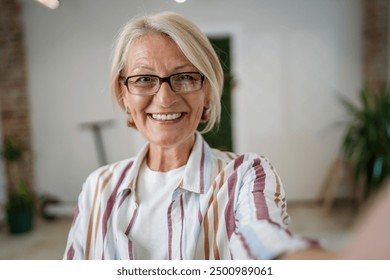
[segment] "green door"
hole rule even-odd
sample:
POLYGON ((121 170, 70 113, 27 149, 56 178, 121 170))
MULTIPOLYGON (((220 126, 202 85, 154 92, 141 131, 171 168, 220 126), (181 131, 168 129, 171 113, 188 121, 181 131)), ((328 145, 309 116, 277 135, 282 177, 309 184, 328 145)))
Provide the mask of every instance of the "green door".
POLYGON ((230 67, 231 67, 230 48, 230 37, 219 37, 217 38, 209 38, 210 41, 219 57, 224 73, 224 83, 223 92, 221 100, 221 121, 219 127, 216 127, 211 131, 204 135, 204 137, 207 142, 212 148, 216 148, 225 151, 233 151, 232 130, 232 126, 231 121, 232 117, 231 112, 231 90, 233 82, 230 67))

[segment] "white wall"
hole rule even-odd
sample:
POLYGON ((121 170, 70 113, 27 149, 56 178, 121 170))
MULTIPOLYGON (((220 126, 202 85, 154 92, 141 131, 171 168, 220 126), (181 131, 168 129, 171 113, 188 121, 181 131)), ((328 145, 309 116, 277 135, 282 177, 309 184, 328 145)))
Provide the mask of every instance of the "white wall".
POLYGON ((111 119, 116 120, 116 125, 103 131, 104 139, 110 162, 134 155, 143 143, 143 138, 136 132, 126 128, 124 117, 113 104, 109 87, 110 49, 114 36, 122 24, 135 15, 163 10, 177 11, 190 18, 209 34, 231 33, 233 41, 233 71, 238 83, 233 96, 234 100, 233 116, 235 148, 237 152, 251 151, 267 156, 275 165, 283 180, 290 199, 314 199, 318 193, 330 163, 336 156, 340 142, 341 128, 333 125, 345 117, 336 97, 337 93, 354 96, 360 87, 361 45, 361 3, 357 0, 279 0, 237 1, 215 0, 189 0, 184 4, 177 4, 172 0, 159 1, 127 0, 115 1, 93 0, 67 0, 55 11, 49 10, 31 0, 19 0, 23 4, 29 79, 28 83, 32 120, 36 183, 38 191, 57 195, 68 201, 75 201, 86 176, 98 166, 92 134, 79 128, 81 122, 111 119))

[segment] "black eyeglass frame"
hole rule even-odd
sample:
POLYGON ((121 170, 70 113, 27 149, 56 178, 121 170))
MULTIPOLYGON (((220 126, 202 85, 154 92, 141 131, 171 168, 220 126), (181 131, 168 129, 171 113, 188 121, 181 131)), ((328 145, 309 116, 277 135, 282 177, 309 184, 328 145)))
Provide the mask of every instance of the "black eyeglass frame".
POLYGON ((146 96, 150 96, 154 95, 160 90, 161 86, 164 82, 168 83, 169 86, 173 92, 177 93, 181 93, 183 92, 175 91, 173 88, 171 82, 171 78, 178 75, 185 74, 199 74, 201 78, 201 82, 200 87, 199 89, 195 90, 196 91, 200 90, 203 86, 203 83, 205 79, 205 75, 200 72, 178 72, 180 73, 175 73, 169 76, 165 77, 160 77, 156 75, 147 75, 149 74, 142 75, 144 74, 138 75, 134 75, 126 77, 123 78, 123 83, 126 87, 129 94, 135 95, 146 96), (130 78, 134 78, 135 77, 153 77, 158 79, 159 81, 159 86, 155 92, 150 94, 139 94, 130 92, 129 88, 128 87, 128 82, 130 78))

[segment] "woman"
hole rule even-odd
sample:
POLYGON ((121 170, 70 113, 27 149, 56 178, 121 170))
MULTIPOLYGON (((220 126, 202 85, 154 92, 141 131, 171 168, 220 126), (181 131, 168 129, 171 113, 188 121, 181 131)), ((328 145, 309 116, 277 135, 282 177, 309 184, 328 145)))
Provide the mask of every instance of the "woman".
POLYGON ((70 231, 64 258, 69 259, 270 259, 293 256, 293 252, 319 252, 311 241, 291 235, 287 229, 289 217, 286 211, 286 198, 279 176, 267 159, 250 153, 242 155, 211 149, 196 130, 200 122, 206 122, 205 132, 210 130, 219 121, 223 74, 218 58, 207 38, 195 25, 175 13, 162 13, 151 16, 134 19, 124 26, 117 40, 112 70, 112 89, 119 104, 127 114, 128 126, 135 128, 146 138, 148 143, 135 157, 99 168, 88 177, 79 198, 78 208, 70 231))

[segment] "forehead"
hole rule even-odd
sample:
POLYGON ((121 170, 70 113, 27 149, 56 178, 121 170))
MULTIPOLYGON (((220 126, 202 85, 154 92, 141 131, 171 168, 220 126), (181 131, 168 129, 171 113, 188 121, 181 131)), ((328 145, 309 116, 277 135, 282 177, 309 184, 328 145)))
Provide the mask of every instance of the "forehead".
POLYGON ((156 71, 165 70, 170 70, 170 69, 185 65, 192 66, 192 65, 182 52, 178 46, 172 39, 165 35, 157 34, 150 35, 146 35, 139 38, 129 47, 127 58, 127 68, 129 72, 141 68, 149 68, 156 71))

